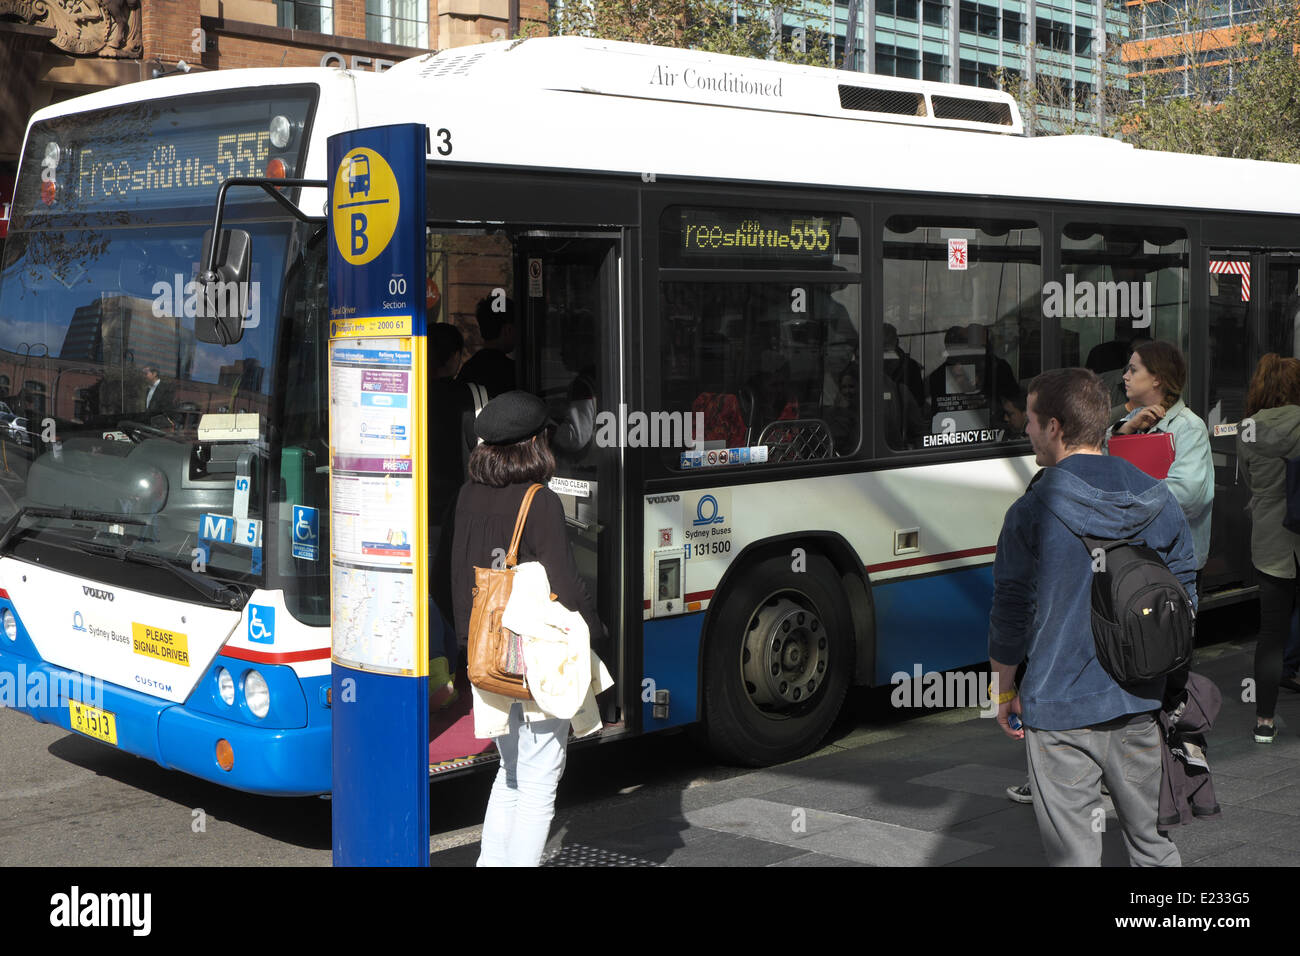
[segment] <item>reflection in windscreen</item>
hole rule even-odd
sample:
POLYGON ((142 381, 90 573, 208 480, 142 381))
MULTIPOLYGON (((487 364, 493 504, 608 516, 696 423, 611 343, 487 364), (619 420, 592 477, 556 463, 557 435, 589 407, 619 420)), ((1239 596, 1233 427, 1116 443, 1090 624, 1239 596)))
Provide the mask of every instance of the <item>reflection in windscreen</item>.
POLYGON ((204 514, 233 519, 204 541, 213 570, 255 574, 254 531, 234 519, 256 517, 259 496, 252 494, 245 515, 236 514, 235 478, 244 473, 256 482, 258 438, 264 438, 276 314, 287 226, 249 226, 254 251, 246 325, 241 341, 229 348, 198 342, 194 330, 198 301, 192 281, 198 269, 203 229, 193 227, 21 233, 9 237, 0 279, 0 433, 4 454, 0 476, 0 521, 24 504, 148 516, 145 525, 47 520, 40 526, 65 536, 109 540, 191 561, 204 514), (216 415, 257 414, 252 435, 216 430, 216 415))

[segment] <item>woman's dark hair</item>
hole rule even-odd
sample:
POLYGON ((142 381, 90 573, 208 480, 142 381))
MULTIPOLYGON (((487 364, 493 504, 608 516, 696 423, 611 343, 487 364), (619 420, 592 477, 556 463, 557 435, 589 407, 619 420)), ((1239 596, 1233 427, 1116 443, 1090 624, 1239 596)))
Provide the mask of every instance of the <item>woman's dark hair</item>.
POLYGON ((452 357, 463 350, 464 346, 463 335, 455 325, 440 322, 429 326, 428 337, 432 360, 431 364, 434 370, 440 369, 449 362, 452 357))
POLYGON ((520 442, 506 445, 479 444, 470 455, 468 463, 468 473, 471 480, 484 485, 499 488, 514 484, 547 483, 556 471, 556 462, 544 430, 538 435, 520 442))
POLYGON ((1180 350, 1172 344, 1163 340, 1152 340, 1139 345, 1134 350, 1147 370, 1158 380, 1165 394, 1161 404, 1166 411, 1181 398, 1186 379, 1186 362, 1180 350))
POLYGON ((1252 416, 1261 410, 1291 404, 1300 404, 1300 361, 1293 358, 1284 358, 1275 353, 1268 353, 1261 358, 1250 383, 1246 398, 1244 418, 1252 416))

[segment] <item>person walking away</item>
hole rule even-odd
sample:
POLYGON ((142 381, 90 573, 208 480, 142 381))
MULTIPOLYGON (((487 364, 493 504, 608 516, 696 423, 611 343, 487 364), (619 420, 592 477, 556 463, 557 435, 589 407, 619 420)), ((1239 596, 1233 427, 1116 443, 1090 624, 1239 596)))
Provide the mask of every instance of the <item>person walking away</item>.
POLYGON ((1132 865, 1177 867, 1181 862, 1176 845, 1157 830, 1162 738, 1156 716, 1165 688, 1165 678, 1121 688, 1098 663, 1091 625, 1092 556, 1080 535, 1115 540, 1139 535, 1165 562, 1196 604, 1194 552, 1188 523, 1168 487, 1127 462, 1101 452, 1111 406, 1104 382, 1090 370, 1070 367, 1041 373, 1029 384, 1027 434, 1041 470, 1007 513, 997 544, 989 635, 990 667, 997 680, 998 723, 1007 736, 1025 741, 1037 822, 1049 865, 1101 865, 1102 835, 1093 824, 1102 808, 1100 784, 1108 785, 1132 865), (1027 664, 1019 690, 1012 683, 1021 660, 1027 664), (1010 714, 1021 714, 1024 729, 1011 729, 1010 714))
POLYGON ((1256 645, 1254 667, 1256 698, 1256 723, 1253 736, 1258 743, 1272 743, 1276 734, 1274 717, 1283 665, 1283 652, 1296 599, 1296 563, 1300 556, 1300 538, 1282 525, 1286 510, 1286 460, 1300 455, 1300 361, 1270 353, 1260 359, 1247 392, 1244 417, 1238 428, 1236 443, 1242 475, 1251 496, 1248 507, 1252 516, 1251 561, 1258 575, 1260 592, 1260 628, 1256 645))
MULTIPOLYGON (((549 422, 544 402, 528 392, 510 391, 489 402, 475 422, 476 435, 484 441, 469 456, 469 479, 459 492, 454 517, 451 574, 456 633, 461 646, 467 646, 476 567, 491 567, 509 544, 524 495, 533 483, 544 484, 534 498, 523 528, 519 550, 519 562, 538 561, 544 568, 551 592, 566 609, 579 611, 592 636, 603 633, 596 609, 579 576, 567 536, 563 507, 558 495, 545 486, 557 467, 544 431, 549 422)), ((495 739, 501 759, 484 820, 479 866, 539 865, 553 815, 557 787, 565 765, 570 720, 549 718, 530 702, 516 701, 510 706, 506 731, 495 739)))

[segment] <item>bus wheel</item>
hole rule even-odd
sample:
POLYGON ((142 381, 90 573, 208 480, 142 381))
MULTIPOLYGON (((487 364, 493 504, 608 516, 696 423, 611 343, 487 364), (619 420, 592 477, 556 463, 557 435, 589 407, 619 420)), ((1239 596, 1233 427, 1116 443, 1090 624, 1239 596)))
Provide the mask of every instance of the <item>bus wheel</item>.
POLYGON ((792 572, 788 558, 771 559, 739 572, 710 623, 706 639, 704 697, 704 733, 709 746, 722 758, 755 767, 793 759, 814 750, 829 730, 838 713, 855 667, 851 615, 833 565, 821 555, 809 555, 806 571, 792 572))

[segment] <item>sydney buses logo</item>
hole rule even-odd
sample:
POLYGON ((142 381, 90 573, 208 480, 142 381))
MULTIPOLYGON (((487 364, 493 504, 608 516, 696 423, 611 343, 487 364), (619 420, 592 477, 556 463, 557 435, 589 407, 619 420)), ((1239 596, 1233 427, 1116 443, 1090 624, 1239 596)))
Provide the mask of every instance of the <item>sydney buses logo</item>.
POLYGON ((386 249, 395 232, 400 209, 400 196, 395 174, 384 158, 372 149, 358 147, 348 152, 343 158, 335 175, 332 194, 332 222, 336 244, 345 261, 352 265, 364 265, 374 260, 386 249))

